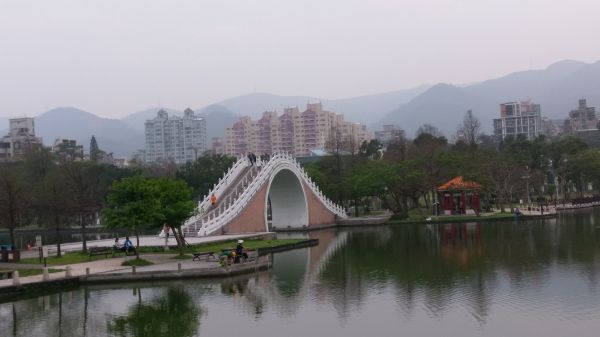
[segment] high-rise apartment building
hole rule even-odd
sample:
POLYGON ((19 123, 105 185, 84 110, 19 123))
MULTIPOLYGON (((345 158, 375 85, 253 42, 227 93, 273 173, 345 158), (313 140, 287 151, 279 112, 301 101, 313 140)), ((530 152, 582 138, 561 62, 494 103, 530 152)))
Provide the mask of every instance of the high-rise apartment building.
POLYGON ((79 161, 84 159, 84 152, 83 145, 78 145, 76 140, 70 139, 56 138, 53 146, 52 147, 52 151, 60 158, 65 161, 79 161))
POLYGON ((149 162, 164 161, 171 160, 178 164, 182 164, 188 161, 192 161, 203 154, 207 149, 206 132, 206 123, 204 118, 195 115, 193 111, 189 108, 184 111, 183 117, 169 117, 167 112, 161 109, 157 113, 157 117, 151 120, 145 121, 145 133, 146 143, 144 161, 149 162))
POLYGON ((23 156, 30 152, 40 148, 43 146, 42 139, 35 136, 35 123, 34 118, 14 118, 9 120, 9 134, 1 138, 0 139, 0 160, 18 160, 23 158, 23 156))
POLYGON ((374 133, 375 137, 382 145, 386 146, 395 141, 404 138, 405 134, 404 130, 399 127, 395 125, 383 125, 383 130, 375 131, 374 133))
POLYGON ((578 109, 569 112, 569 118, 565 120, 564 131, 568 133, 574 133, 578 131, 590 130, 594 130, 598 129, 598 119, 596 115, 595 107, 588 107, 586 99, 580 99, 579 102, 578 109))
POLYGON ((520 135, 525 136, 527 140, 532 140, 543 133, 542 128, 542 124, 541 109, 539 104, 535 104, 530 101, 525 101, 521 102, 511 102, 500 104, 500 118, 493 121, 495 136, 503 140, 507 137, 512 137, 516 138, 520 135))
POLYGON ((363 141, 370 140, 371 136, 364 125, 344 121, 343 115, 328 111, 322 109, 321 103, 312 103, 307 105, 307 109, 301 112, 297 107, 286 108, 280 117, 275 111, 266 111, 260 119, 255 121, 248 117, 242 117, 230 127, 226 129, 225 138, 223 145, 223 153, 234 156, 244 155, 250 152, 257 154, 270 154, 277 151, 282 151, 290 153, 298 157, 309 156, 312 150, 317 150, 350 152, 357 151, 363 141))

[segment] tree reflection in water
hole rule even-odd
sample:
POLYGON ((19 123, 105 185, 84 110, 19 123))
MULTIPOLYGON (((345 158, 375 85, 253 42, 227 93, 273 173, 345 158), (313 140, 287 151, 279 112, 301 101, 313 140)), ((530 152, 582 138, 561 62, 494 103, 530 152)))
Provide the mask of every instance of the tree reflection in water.
POLYGON ((159 336, 184 337, 197 335, 200 321, 201 310, 197 308, 189 294, 183 289, 171 287, 167 289, 165 295, 154 299, 147 303, 142 303, 140 290, 138 290, 138 304, 130 307, 129 312, 126 316, 115 317, 112 321, 108 323, 108 331, 111 335, 120 336, 142 336, 146 337, 159 336))

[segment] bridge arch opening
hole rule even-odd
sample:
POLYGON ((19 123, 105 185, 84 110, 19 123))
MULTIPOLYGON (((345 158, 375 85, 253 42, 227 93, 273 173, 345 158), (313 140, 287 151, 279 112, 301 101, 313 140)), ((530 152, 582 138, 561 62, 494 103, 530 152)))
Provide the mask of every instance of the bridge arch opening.
POLYGON ((306 197, 303 186, 299 177, 292 171, 288 169, 282 169, 274 175, 270 182, 267 194, 267 200, 265 200, 265 220, 268 225, 268 231, 274 227, 281 228, 301 228, 308 225, 308 207, 306 197), (268 209, 270 206, 270 220, 268 216, 268 209))

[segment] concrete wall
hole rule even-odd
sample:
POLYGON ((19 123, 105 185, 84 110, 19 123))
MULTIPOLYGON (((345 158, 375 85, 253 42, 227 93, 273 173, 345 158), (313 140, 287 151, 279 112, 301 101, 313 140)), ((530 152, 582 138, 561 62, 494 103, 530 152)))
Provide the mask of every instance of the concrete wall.
POLYGON ((266 206, 264 202, 268 187, 266 183, 254 197, 254 198, 241 213, 224 228, 226 233, 235 233, 258 232, 266 232, 267 230, 265 219, 265 208, 266 206))
POLYGON ((335 224, 335 214, 328 210, 326 206, 322 204, 320 200, 314 195, 307 185, 303 183, 305 185, 304 189, 306 192, 307 201, 309 210, 309 227, 317 227, 327 225, 335 224))

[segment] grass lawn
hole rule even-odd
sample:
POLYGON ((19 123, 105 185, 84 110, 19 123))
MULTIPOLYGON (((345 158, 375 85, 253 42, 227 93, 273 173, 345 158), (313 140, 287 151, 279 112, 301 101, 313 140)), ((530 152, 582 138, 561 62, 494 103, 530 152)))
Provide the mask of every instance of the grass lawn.
POLYGON ((510 213, 483 213, 479 216, 473 215, 450 215, 432 216, 425 212, 421 213, 416 210, 410 210, 408 218, 400 220, 392 220, 388 223, 395 224, 405 223, 424 222, 429 222, 433 223, 440 222, 451 222, 458 221, 462 222, 469 221, 477 221, 496 220, 505 219, 509 220, 514 218, 514 214, 510 213), (426 218, 431 217, 431 220, 427 221, 426 218))
MULTIPOLYGON (((299 242, 306 241, 306 239, 274 239, 272 240, 244 240, 243 246, 247 249, 252 249, 267 248, 290 244, 294 244, 299 242)), ((225 242, 202 245, 196 246, 186 247, 186 252, 190 253, 197 252, 219 252, 223 249, 231 249, 235 248, 237 244, 237 240, 233 240, 229 242, 225 242)))
MULTIPOLYGON (((88 262, 100 259, 104 259, 105 255, 94 256, 90 259, 89 253, 85 252, 72 252, 61 255, 63 257, 47 257, 47 265, 52 266, 68 265, 72 264, 88 262)), ((245 240, 243 244, 245 248, 254 249, 269 247, 274 247, 282 245, 297 243, 306 239, 293 239, 265 240, 259 239, 257 240, 245 240)), ((219 252, 223 249, 228 248, 235 248, 237 240, 233 240, 226 242, 216 243, 201 245, 195 245, 186 247, 184 253, 189 254, 196 252, 205 252, 210 251, 219 252)), ((173 249, 164 252, 164 247, 139 247, 140 255, 150 253, 155 254, 160 253, 173 254, 177 254, 179 250, 173 249)), ((27 264, 40 264, 38 258, 31 258, 21 259, 20 263, 27 264)), ((183 259, 191 258, 191 255, 184 255, 183 259)), ((120 254, 113 257, 123 257, 125 254, 120 254)), ((112 258, 110 253, 107 258, 112 258)))
MULTIPOLYGON (((249 249, 253 249, 273 247, 301 242, 307 239, 278 239, 268 240, 258 239, 256 240, 244 240, 243 247, 249 249)), ((237 244, 237 240, 231 240, 231 241, 198 245, 192 245, 185 248, 184 253, 187 254, 191 254, 197 252, 209 252, 207 251, 219 252, 223 249, 231 248, 235 248, 237 244)), ((149 253, 158 254, 156 253, 178 254, 178 249, 171 249, 165 252, 163 247, 140 247, 140 254, 149 253)))
POLYGON ((129 260, 124 261, 121 265, 124 266, 144 266, 153 265, 153 263, 149 261, 145 260, 141 258, 140 259, 134 258, 129 260))
MULTIPOLYGON (((62 256, 60 257, 53 256, 46 259, 48 265, 56 266, 61 265, 65 265, 78 263, 87 262, 94 260, 94 256, 90 261, 89 253, 85 252, 69 252, 71 253, 62 254, 62 256)), ((21 259, 20 263, 27 264, 40 264, 39 258, 31 258, 21 259)), ((103 258, 103 254, 99 257, 103 258)), ((98 258, 98 256, 95 257, 98 258)), ((43 259, 42 262, 43 265, 43 259)))

